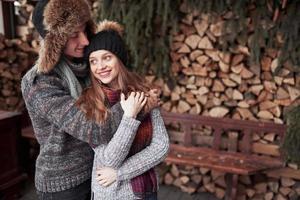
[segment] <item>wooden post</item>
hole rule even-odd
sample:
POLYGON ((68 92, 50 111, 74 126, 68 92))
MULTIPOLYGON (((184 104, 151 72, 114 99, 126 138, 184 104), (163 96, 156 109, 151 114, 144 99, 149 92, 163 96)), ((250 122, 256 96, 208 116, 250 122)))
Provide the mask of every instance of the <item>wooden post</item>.
POLYGON ((214 133, 213 145, 213 149, 217 150, 221 149, 220 148, 221 141, 222 129, 218 128, 215 128, 214 131, 213 135, 214 133))
POLYGON ((6 38, 11 39, 15 38, 15 23, 14 6, 14 1, 11 1, 6 0, 2 1, 2 3, 3 19, 4 27, 4 31, 6 38))
POLYGON ((225 175, 225 180, 227 184, 226 191, 225 200, 236 200, 237 194, 238 177, 238 175, 236 174, 231 174, 229 173, 225 175))
POLYGON ((189 123, 188 125, 186 124, 182 127, 184 134, 184 146, 191 146, 192 144, 192 139, 191 130, 191 126, 189 123))
POLYGON ((252 134, 251 131, 248 129, 244 131, 243 139, 242 140, 242 144, 241 151, 244 153, 250 154, 251 152, 252 136, 251 138, 252 134))

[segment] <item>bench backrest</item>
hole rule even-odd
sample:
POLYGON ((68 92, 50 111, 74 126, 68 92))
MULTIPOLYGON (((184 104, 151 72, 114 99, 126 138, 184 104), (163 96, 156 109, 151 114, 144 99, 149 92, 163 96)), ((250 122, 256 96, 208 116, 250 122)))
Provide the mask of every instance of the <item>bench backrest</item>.
MULTIPOLYGON (((278 124, 269 122, 264 122, 244 120, 240 120, 228 118, 218 118, 206 116, 187 114, 183 114, 173 113, 162 111, 162 115, 164 120, 166 124, 175 123, 179 123, 184 134, 183 144, 186 146, 190 146, 193 145, 192 131, 192 126, 195 125, 210 126, 213 130, 213 137, 212 148, 219 150, 221 145, 222 134, 228 131, 235 131, 239 132, 243 134, 240 147, 240 151, 246 153, 251 153, 252 143, 252 134, 255 133, 260 134, 269 133, 273 133, 279 136, 282 141, 286 130, 286 125, 282 124, 278 124)), ((229 149, 235 151, 237 149, 229 149)))

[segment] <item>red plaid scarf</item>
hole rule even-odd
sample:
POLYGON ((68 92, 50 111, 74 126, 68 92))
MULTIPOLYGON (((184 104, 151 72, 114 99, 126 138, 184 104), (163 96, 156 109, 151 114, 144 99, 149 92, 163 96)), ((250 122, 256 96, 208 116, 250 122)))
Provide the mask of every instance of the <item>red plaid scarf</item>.
MULTIPOLYGON (((141 123, 139 127, 127 158, 132 156, 137 153, 141 151, 149 145, 150 145, 152 138, 152 126, 150 114, 147 114, 141 123)), ((131 185, 134 193, 138 196, 144 198, 145 195, 149 193, 156 192, 157 192, 157 181, 155 173, 153 168, 144 173, 132 179, 131 180, 131 185)), ((102 87, 105 94, 111 106, 118 102, 120 99, 120 91, 118 90, 113 90, 108 88, 102 87)))

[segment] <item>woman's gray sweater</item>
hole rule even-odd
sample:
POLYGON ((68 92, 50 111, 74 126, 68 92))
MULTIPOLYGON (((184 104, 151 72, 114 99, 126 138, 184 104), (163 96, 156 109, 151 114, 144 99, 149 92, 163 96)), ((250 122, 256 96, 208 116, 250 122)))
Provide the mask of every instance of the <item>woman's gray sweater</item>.
POLYGON ((140 122, 131 118, 123 117, 123 118, 117 132, 114 134, 113 133, 107 135, 106 141, 94 149, 95 155, 92 176, 92 189, 94 200, 129 200, 138 199, 133 193, 130 182, 130 179, 142 174, 157 165, 164 159, 168 152, 169 144, 169 140, 163 120, 158 109, 154 109, 151 113, 151 118, 153 130, 153 136, 150 145, 141 151, 125 160, 125 159, 128 154, 138 128, 140 122), (105 166, 117 169, 117 181, 108 187, 104 187, 99 184, 96 179, 97 176, 96 169, 105 166))

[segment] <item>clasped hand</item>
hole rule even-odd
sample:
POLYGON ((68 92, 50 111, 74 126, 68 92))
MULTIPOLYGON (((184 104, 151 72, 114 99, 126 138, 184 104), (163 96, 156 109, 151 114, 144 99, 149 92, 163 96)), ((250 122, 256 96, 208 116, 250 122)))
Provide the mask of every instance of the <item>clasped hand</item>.
POLYGON ((136 118, 137 115, 142 109, 146 103, 147 102, 147 98, 144 94, 144 92, 131 92, 129 96, 125 100, 125 96, 122 92, 121 96, 121 100, 120 103, 122 108, 124 111, 124 115, 128 117, 135 118, 136 118))
POLYGON ((96 179, 101 186, 107 187, 116 181, 117 177, 117 171, 115 169, 108 167, 100 167, 102 168, 98 168, 96 171, 97 176, 96 179))
POLYGON ((137 114, 144 108, 145 109, 144 111, 145 113, 149 113, 152 109, 157 107, 161 105, 161 102, 159 97, 160 93, 161 92, 157 89, 151 89, 150 91, 145 94, 144 92, 131 92, 127 99, 125 99, 125 96, 122 92, 121 97, 121 101, 120 101, 122 109, 124 110, 124 115, 129 117, 136 118, 137 114))

